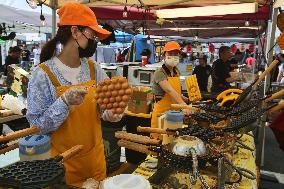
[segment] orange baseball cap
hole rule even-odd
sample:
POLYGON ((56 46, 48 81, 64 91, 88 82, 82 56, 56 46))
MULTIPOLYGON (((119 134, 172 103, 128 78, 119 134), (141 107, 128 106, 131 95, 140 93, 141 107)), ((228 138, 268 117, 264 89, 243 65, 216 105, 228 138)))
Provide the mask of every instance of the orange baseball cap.
POLYGON ((180 51, 181 53, 181 48, 179 44, 178 43, 174 41, 169 41, 171 42, 168 42, 165 44, 164 51, 165 52, 176 50, 180 51))
POLYGON ((82 26, 86 26, 92 29, 96 32, 97 36, 100 40, 107 38, 107 37, 112 33, 102 28, 98 25, 96 17, 93 11, 87 6, 79 3, 73 3, 75 2, 71 3, 67 3, 60 8, 57 13, 59 16, 60 22, 59 20, 58 26, 74 25, 82 26))

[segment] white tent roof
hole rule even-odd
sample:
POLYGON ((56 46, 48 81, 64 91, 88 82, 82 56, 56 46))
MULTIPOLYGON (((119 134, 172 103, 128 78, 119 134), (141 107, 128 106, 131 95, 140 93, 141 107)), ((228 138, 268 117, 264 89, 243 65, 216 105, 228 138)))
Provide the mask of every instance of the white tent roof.
MULTIPOLYGON (((20 33, 31 33, 38 32, 39 30, 39 26, 41 32, 46 33, 51 33, 52 18, 51 14, 47 14, 43 12, 47 24, 46 27, 40 27, 41 25, 40 18, 40 12, 37 10, 32 10, 31 8, 27 9, 21 9, 24 7, 18 8, 9 5, 8 3, 5 5, 2 0, 0 7, 0 23, 5 23, 9 26, 15 26, 15 28, 12 28, 8 29, 8 32, 14 31, 20 33)), ((21 1, 17 1, 18 3, 21 1)), ((26 1, 25 4, 27 5, 26 1)))

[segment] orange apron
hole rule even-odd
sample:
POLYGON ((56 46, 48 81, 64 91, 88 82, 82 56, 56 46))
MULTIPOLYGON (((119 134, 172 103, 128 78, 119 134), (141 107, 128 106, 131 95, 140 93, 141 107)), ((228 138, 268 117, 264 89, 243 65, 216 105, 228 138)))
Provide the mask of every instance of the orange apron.
MULTIPOLYGON (((153 128, 157 128, 158 126, 158 119, 159 115, 171 109, 171 104, 173 104, 172 100, 169 94, 165 93, 164 97, 159 101, 154 104, 153 113, 152 111, 151 127, 153 128)), ((168 77, 167 79, 169 83, 176 92, 180 95, 182 94, 181 91, 181 86, 180 77, 168 77)))
MULTIPOLYGON (((76 145, 83 145, 83 150, 76 156, 64 162, 65 170, 66 168, 65 176, 67 184, 81 187, 84 181, 89 178, 93 178, 98 181, 100 181, 106 178, 106 164, 105 160, 100 118, 97 112, 97 104, 93 97, 96 89, 95 72, 93 62, 88 62, 90 71, 91 80, 87 82, 76 85, 77 86, 85 86, 89 88, 88 94, 86 95, 82 104, 78 106, 71 107, 68 117, 64 122, 51 136, 52 156, 55 156, 67 150, 76 145)), ((56 89, 58 97, 59 97, 72 86, 61 86, 59 82, 55 76, 45 64, 38 65, 46 72, 56 89)))

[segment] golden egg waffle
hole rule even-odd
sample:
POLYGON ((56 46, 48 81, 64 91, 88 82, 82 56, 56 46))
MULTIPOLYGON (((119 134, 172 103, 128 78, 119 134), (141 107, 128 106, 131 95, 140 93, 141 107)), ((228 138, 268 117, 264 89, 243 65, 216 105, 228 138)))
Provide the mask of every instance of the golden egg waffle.
POLYGON ((97 87, 96 91, 95 98, 101 109, 102 110, 111 110, 115 114, 121 114, 124 112, 129 100, 130 100, 131 96, 133 92, 132 88, 130 87, 126 78, 122 77, 115 77, 111 78, 107 78, 102 81, 97 87))
POLYGON ((189 100, 193 102, 193 101, 197 101, 201 100, 202 96, 201 98, 201 93, 199 88, 197 80, 196 75, 191 75, 193 76, 186 77, 185 81, 188 94, 188 96, 189 100))

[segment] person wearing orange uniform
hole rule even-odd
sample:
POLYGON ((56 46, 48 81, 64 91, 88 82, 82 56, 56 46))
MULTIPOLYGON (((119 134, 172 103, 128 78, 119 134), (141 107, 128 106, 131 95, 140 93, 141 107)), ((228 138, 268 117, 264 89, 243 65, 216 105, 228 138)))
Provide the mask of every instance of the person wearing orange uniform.
MULTIPOLYGON (((152 128, 157 128, 158 116, 163 113, 171 109, 171 104, 181 104, 185 105, 188 100, 186 97, 182 96, 181 90, 180 73, 177 67, 179 60, 181 52, 181 48, 179 44, 174 41, 170 41, 165 44, 164 51, 164 57, 165 55, 164 63, 161 68, 154 73, 153 86, 152 86, 156 101, 152 114, 151 125, 152 128)), ((189 111, 185 111, 186 114, 189 114, 189 111)))
POLYGON ((52 156, 55 156, 77 145, 83 145, 82 151, 76 156, 63 163, 66 169, 65 177, 67 184, 73 185, 79 187, 89 178, 99 181, 103 180, 106 176, 106 166, 102 136, 100 118, 107 121, 116 122, 122 118, 122 115, 114 115, 110 109, 100 113, 97 103, 94 97, 97 84, 107 77, 106 73, 102 70, 98 64, 90 59, 93 55, 96 49, 97 39, 106 39, 111 33, 99 27, 94 12, 87 6, 77 3, 67 3, 59 9, 58 14, 60 20, 58 24, 59 28, 55 37, 45 44, 41 52, 40 59, 41 64, 34 70, 30 79, 28 89, 28 107, 27 118, 31 125, 40 127, 42 133, 51 135, 51 146, 52 156), (58 54, 56 48, 59 43, 64 47, 58 54))

